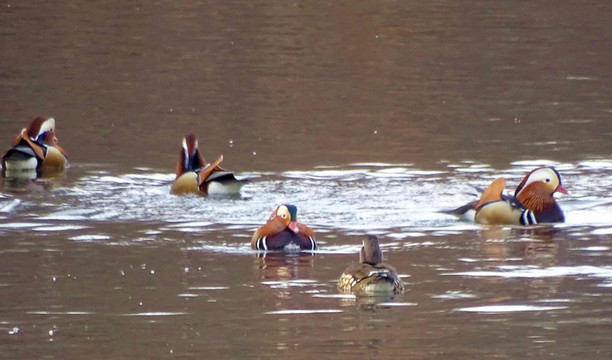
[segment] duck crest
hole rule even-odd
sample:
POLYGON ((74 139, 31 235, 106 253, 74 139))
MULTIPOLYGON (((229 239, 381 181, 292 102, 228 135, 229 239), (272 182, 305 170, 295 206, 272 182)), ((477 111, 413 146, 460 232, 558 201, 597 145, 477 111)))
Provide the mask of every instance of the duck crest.
POLYGON ((40 135, 48 131, 54 131, 54 118, 45 119, 39 116, 40 117, 33 118, 30 122, 26 128, 28 137, 34 141, 38 141, 40 135))
POLYGON ((182 143, 182 147, 179 156, 179 160, 176 167, 176 179, 186 172, 194 171, 205 166, 206 162, 204 158, 199 151, 198 144, 198 139, 196 135, 192 133, 185 135, 182 143))
POLYGON ((541 167, 533 170, 526 174, 519 185, 517 187, 514 194, 515 198, 518 198, 519 193, 521 192, 526 185, 528 181, 529 181, 532 174, 540 169, 542 169, 542 167, 541 167))
POLYGON ((563 193, 567 193, 567 191, 563 188, 560 174, 555 168, 551 167, 540 167, 533 170, 526 175, 518 186, 514 195, 518 200, 520 193, 527 189, 529 185, 535 183, 540 182, 547 185, 546 188, 550 188, 550 195, 556 191, 563 193))

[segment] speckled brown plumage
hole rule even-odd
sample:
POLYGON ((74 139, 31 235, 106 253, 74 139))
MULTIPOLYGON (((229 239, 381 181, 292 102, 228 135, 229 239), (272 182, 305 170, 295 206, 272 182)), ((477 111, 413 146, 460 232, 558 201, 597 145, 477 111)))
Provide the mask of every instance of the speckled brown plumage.
POLYGON ((353 293, 362 295, 388 293, 400 293, 404 290, 404 286, 395 269, 390 265, 382 262, 382 253, 376 236, 370 235, 363 241, 363 245, 360 251, 360 262, 347 267, 339 279, 337 285, 340 291, 347 293, 353 293))

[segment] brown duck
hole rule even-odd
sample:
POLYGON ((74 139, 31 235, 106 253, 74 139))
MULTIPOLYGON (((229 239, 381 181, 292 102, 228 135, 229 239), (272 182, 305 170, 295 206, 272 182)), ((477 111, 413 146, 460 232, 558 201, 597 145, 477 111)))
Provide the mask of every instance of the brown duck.
POLYGON ((360 258, 359 263, 351 265, 345 269, 338 281, 337 285, 340 291, 347 293, 352 293, 364 295, 391 294, 401 293, 404 289, 403 283, 392 266, 382 262, 382 254, 377 236, 370 235, 363 241, 363 245, 360 251, 360 258))

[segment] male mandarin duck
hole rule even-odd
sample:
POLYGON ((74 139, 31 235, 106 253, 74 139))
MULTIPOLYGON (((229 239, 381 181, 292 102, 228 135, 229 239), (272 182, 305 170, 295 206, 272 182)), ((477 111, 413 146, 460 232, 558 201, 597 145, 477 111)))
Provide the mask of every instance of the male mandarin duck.
POLYGON ((317 250, 317 245, 313 230, 296 220, 297 214, 297 207, 293 205, 280 205, 271 215, 266 224, 258 228, 253 235, 251 241, 251 248, 257 250, 281 250, 289 252, 304 250, 317 250))
POLYGON ((507 181, 502 178, 495 179, 484 191, 479 201, 470 203, 455 210, 451 213, 458 214, 472 209, 476 211, 474 218, 475 222, 487 225, 529 225, 541 223, 547 223, 564 222, 564 214, 552 195, 556 192, 564 194, 569 194, 561 183, 560 173, 552 167, 541 167, 533 170, 527 174, 517 188, 513 196, 502 195, 507 181))
POLYGON ((49 176, 56 175, 64 171, 68 164, 65 151, 58 144, 58 140, 55 135, 55 122, 54 118, 49 118, 37 117, 32 119, 26 128, 22 129, 20 133, 15 139, 13 143, 13 147, 6 152, 2 158, 2 162, 3 176, 7 177, 24 178, 34 178, 37 176, 49 176))
POLYGON ((358 264, 353 264, 346 268, 337 283, 338 288, 343 292, 348 293, 352 292, 359 295, 392 294, 401 293, 404 289, 403 283, 397 274, 395 269, 391 266, 382 262, 382 254, 377 236, 370 235, 363 241, 363 245, 360 251, 360 259, 358 264))
POLYGON ((218 165, 223 159, 222 154, 217 160, 211 164, 207 164, 205 160, 199 151, 198 146, 198 138, 193 134, 189 134, 184 137, 179 159, 176 168, 176 178, 171 189, 171 194, 180 195, 192 193, 202 195, 227 194, 225 195, 239 194, 241 188, 245 182, 244 180, 237 180, 232 173, 225 170, 218 165))

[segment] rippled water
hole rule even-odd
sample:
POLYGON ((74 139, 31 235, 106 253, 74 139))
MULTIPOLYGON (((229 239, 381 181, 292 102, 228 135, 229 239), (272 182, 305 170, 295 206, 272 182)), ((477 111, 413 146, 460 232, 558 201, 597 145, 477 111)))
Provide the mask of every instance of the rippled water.
POLYGON ((498 175, 507 178, 510 192, 532 168, 539 166, 554 166, 561 172, 564 185, 570 190, 571 195, 557 198, 566 213, 566 223, 554 227, 589 226, 597 227, 595 232, 603 234, 610 224, 611 184, 608 174, 612 169, 612 162, 604 160, 565 164, 542 160, 516 162, 511 169, 497 171, 486 165, 467 161, 457 164, 446 164, 447 170, 420 170, 409 164, 359 163, 336 167, 328 166, 305 171, 290 171, 279 173, 236 173, 238 177, 249 181, 238 197, 215 196, 204 198, 196 196, 177 197, 169 194, 169 187, 174 178, 174 174, 158 173, 148 168, 139 168, 128 174, 112 174, 92 166, 77 166, 70 169, 70 177, 77 176, 76 180, 60 179, 41 180, 33 184, 15 184, 5 180, 2 213, 11 222, 2 226, 8 231, 25 227, 44 230, 55 229, 74 232, 83 238, 111 238, 113 234, 91 232, 90 227, 110 222, 151 223, 152 239, 165 232, 201 232, 211 229, 250 232, 261 224, 278 204, 291 203, 298 205, 299 219, 323 232, 338 230, 350 235, 369 232, 401 239, 422 235, 424 231, 435 231, 444 234, 479 229, 476 225, 458 222, 456 218, 441 212, 478 198, 477 188, 484 188, 498 175))
POLYGON ((92 166, 74 166, 67 178, 45 181, 26 192, 11 193, 5 181, 0 233, 5 241, 1 253, 4 265, 2 287, 6 300, 2 320, 6 352, 36 357, 44 354, 86 356, 93 345, 109 357, 207 354, 214 357, 288 356, 307 357, 317 354, 349 358, 363 353, 385 357, 410 351, 410 357, 519 356, 526 349, 538 356, 561 354, 569 358, 590 352, 596 357, 608 351, 609 328, 612 324, 609 290, 612 286, 611 245, 612 182, 606 174, 612 169, 611 160, 564 164, 547 161, 521 162, 502 172, 471 162, 447 165, 447 171, 422 171, 409 164, 360 164, 278 173, 237 173, 239 177, 250 179, 239 198, 176 197, 168 194, 173 175, 140 168, 128 174, 112 174, 92 166), (474 198, 473 186, 482 186, 501 174, 515 187, 529 168, 543 164, 557 166, 571 195, 558 198, 567 216, 567 223, 534 227, 486 227, 463 222, 440 212, 474 198), (354 260, 364 233, 379 234, 388 260, 398 269, 406 285, 406 293, 394 298, 361 298, 337 293, 335 281, 344 268, 354 260), (256 253, 249 248, 251 232, 265 220, 276 204, 290 201, 299 205, 299 218, 316 230, 322 249, 312 254, 293 255, 256 253), (589 329, 588 339, 574 333, 589 329), (508 343, 492 348, 486 345, 492 342, 508 343), (594 343, 597 355, 586 345, 594 343), (26 350, 15 350, 23 343, 26 350))
POLYGON ((2 4, 0 13, 0 140, 6 147, 31 116, 54 116, 61 146, 68 152, 71 166, 63 177, 27 183, 0 181, 0 359, 312 358, 509 359, 607 359, 611 357, 612 301, 612 152, 612 110, 610 1, 566 3, 550 2, 353 1, 324 4, 252 1, 210 1, 57 3, 36 0, 2 4), (512 190, 529 170, 542 165, 556 166, 570 195, 557 197, 567 222, 526 228, 479 226, 442 213, 476 198, 475 189, 502 175, 512 190), (200 135, 200 148, 209 160, 224 154, 223 166, 249 181, 238 198, 168 195, 181 138, 188 131, 200 135), (387 260, 398 269, 407 290, 397 297, 366 298, 338 293, 335 280, 355 260, 364 234, 378 234, 387 260), (298 205, 298 219, 313 228, 322 247, 316 252, 291 255, 251 251, 249 243, 253 232, 281 202, 298 205))

